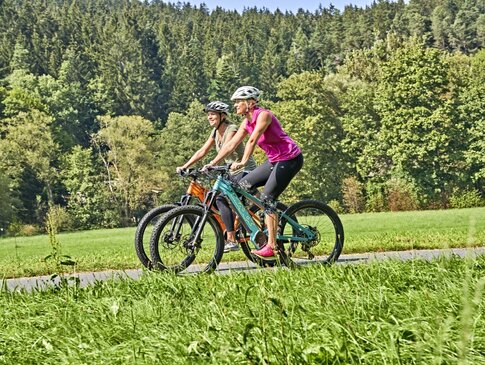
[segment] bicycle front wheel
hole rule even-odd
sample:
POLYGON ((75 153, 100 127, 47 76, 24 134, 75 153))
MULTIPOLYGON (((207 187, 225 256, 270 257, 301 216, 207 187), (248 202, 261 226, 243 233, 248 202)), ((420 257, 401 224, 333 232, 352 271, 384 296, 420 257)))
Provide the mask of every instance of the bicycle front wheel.
POLYGON ((186 270, 191 264, 194 272, 211 272, 215 270, 221 259, 223 254, 224 240, 223 233, 218 223, 210 213, 199 235, 196 238, 196 233, 199 229, 201 220, 206 213, 203 208, 196 206, 181 206, 173 209, 164 215, 154 228, 150 240, 150 252, 154 268, 161 270, 166 270, 178 273, 186 270))
POLYGON ((283 216, 280 221, 279 230, 282 235, 295 237, 284 242, 279 240, 278 244, 281 246, 289 244, 289 249, 285 250, 286 252, 296 264, 300 264, 317 256, 319 261, 328 264, 335 262, 342 252, 344 241, 344 233, 343 226, 340 219, 335 211, 327 205, 317 200, 304 200, 291 205, 285 213, 302 226, 314 233, 314 239, 310 240, 305 240, 305 236, 298 228, 291 225, 283 216))
POLYGON ((154 225, 158 222, 163 215, 164 214, 177 206, 178 205, 172 204, 168 204, 160 206, 154 208, 144 215, 140 221, 137 227, 135 235, 135 249, 138 257, 143 266, 149 269, 153 269, 153 265, 150 259, 149 254, 149 248, 150 236, 153 230, 154 225))

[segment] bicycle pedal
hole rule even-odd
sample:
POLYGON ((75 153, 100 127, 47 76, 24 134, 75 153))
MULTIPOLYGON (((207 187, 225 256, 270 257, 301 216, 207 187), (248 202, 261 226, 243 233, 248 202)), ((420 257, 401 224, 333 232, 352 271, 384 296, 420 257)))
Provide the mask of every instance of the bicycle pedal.
POLYGON ((313 260, 315 257, 315 256, 312 252, 308 252, 308 258, 309 260, 313 260))

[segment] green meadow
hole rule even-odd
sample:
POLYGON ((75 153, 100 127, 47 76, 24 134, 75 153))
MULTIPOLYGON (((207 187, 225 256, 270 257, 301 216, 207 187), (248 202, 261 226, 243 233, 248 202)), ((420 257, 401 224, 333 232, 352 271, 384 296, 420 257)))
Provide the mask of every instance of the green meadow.
MULTIPOLYGON (((345 243, 343 253, 354 253, 398 250, 444 248, 476 246, 485 246, 485 208, 480 208, 422 211, 372 213, 345 215, 341 216, 345 232, 345 243)), ((70 256, 76 265, 72 267, 65 267, 66 272, 95 271, 109 269, 141 268, 134 247, 134 236, 135 228, 123 228, 73 232, 57 234, 57 238, 61 245, 61 254, 70 256)), ((0 277, 4 278, 41 275, 54 273, 56 269, 51 259, 46 262, 43 259, 50 254, 52 249, 47 235, 28 237, 0 238, 0 277)), ((223 260, 245 260, 244 255, 240 252, 224 255, 223 260)))
POLYGON ((270 269, 254 273, 235 272, 230 275, 175 276, 169 274, 147 273, 138 280, 124 280, 100 282, 84 289, 73 286, 65 286, 31 294, 0 292, 0 364, 478 364, 485 364, 485 312, 484 289, 485 255, 475 259, 443 258, 431 261, 389 261, 367 264, 323 266, 313 265, 294 270, 270 269))

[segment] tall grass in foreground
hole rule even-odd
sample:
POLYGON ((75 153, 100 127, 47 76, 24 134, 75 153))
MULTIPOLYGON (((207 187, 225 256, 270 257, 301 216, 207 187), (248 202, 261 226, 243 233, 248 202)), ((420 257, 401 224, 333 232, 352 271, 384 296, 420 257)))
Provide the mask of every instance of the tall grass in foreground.
POLYGON ((3 314, 0 318, 0 363, 9 364, 309 364, 485 364, 485 309, 484 292, 485 255, 475 259, 444 258, 432 261, 387 262, 333 267, 312 266, 294 270, 272 270, 251 274, 237 273, 227 276, 212 275, 178 277, 164 274, 148 274, 138 281, 103 282, 85 289, 72 287, 31 294, 1 293, 0 301, 3 314))

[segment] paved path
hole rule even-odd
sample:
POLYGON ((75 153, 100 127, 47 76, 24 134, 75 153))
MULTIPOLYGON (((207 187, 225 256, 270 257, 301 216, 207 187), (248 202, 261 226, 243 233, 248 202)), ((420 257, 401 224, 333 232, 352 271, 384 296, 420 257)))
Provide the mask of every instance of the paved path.
MULTIPOLYGON (((454 254, 462 257, 469 256, 474 257, 485 254, 485 247, 465 249, 465 248, 438 250, 423 250, 399 251, 341 255, 336 264, 348 264, 390 259, 409 260, 418 258, 428 260, 441 256, 454 254)), ((51 279, 51 276, 41 276, 37 277, 30 277, 1 280, 1 289, 11 291, 19 291, 24 290, 28 292, 45 289, 53 286, 59 284, 59 278, 51 279)), ((121 279, 126 278, 137 279, 145 272, 140 269, 135 269, 131 270, 121 270, 117 271, 113 270, 87 273, 77 273, 68 276, 78 278, 81 287, 87 286, 97 281, 103 281, 111 279, 121 279)), ((259 267, 248 261, 234 262, 221 263, 216 271, 219 274, 228 274, 232 272, 267 270, 259 267)), ((309 264, 317 264, 323 261, 317 257, 314 261, 304 261, 309 264)), ((194 267, 189 267, 190 272, 196 273, 200 269, 196 266, 194 267)))

